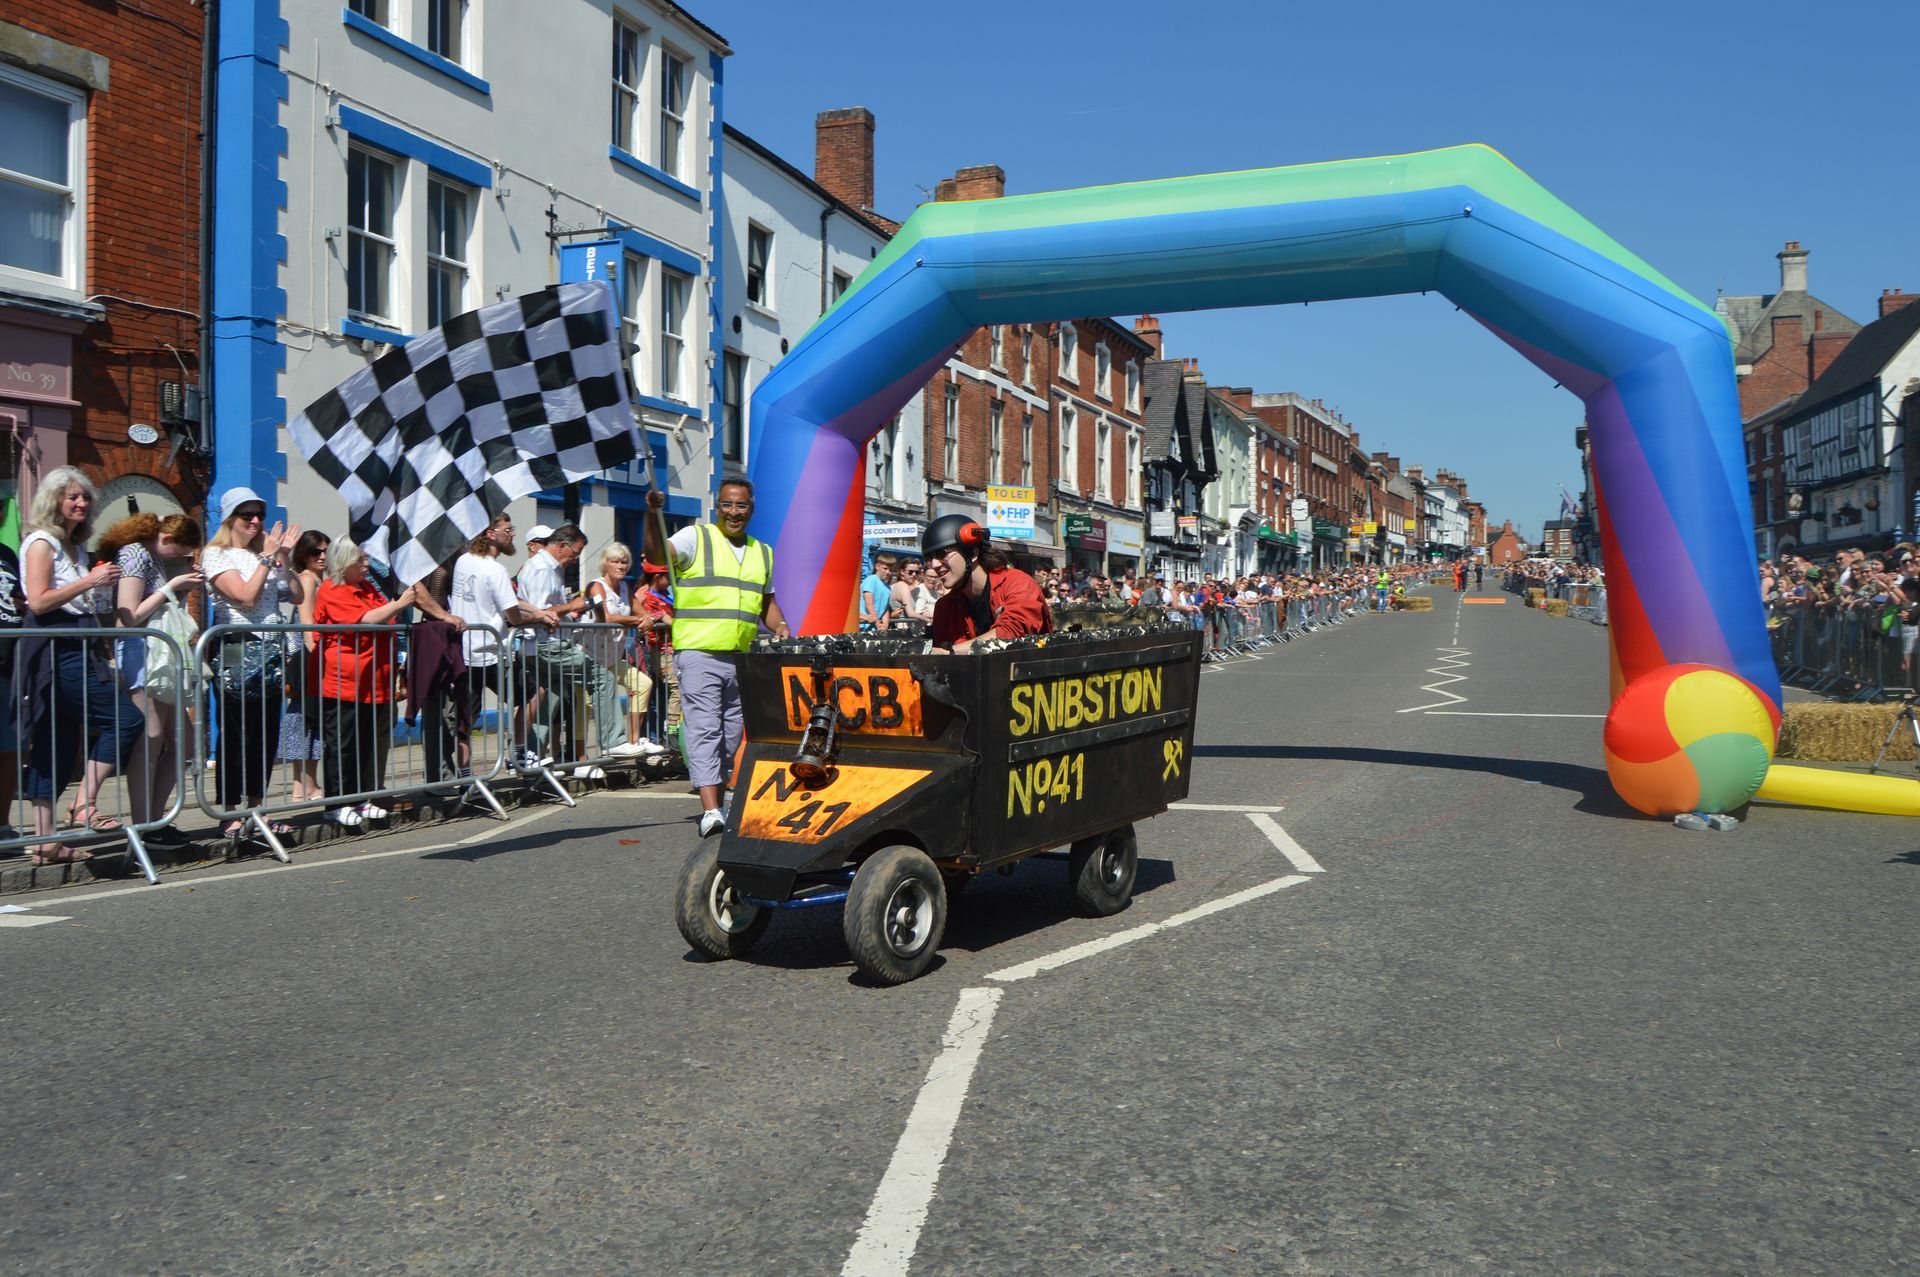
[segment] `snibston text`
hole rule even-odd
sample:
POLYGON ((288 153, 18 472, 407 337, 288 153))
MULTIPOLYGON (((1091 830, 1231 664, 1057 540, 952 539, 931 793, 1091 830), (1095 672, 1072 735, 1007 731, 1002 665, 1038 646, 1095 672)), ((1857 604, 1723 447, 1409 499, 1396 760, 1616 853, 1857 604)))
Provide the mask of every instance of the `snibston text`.
POLYGON ((1164 668, 1153 667, 1106 671, 1015 685, 1010 692, 1010 733, 1014 738, 1047 734, 1110 722, 1161 710, 1164 668))

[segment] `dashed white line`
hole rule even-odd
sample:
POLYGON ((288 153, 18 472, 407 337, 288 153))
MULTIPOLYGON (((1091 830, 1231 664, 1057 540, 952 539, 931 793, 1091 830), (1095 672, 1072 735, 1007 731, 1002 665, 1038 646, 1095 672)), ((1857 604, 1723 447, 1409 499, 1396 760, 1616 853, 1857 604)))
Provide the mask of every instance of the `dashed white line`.
POLYGON ((1004 990, 978 986, 963 990, 944 1036, 942 1050, 933 1063, 842 1271, 842 1277, 897 1277, 908 1272, 970 1083, 1004 990))
POLYGON ((1169 806, 1169 811, 1225 812, 1244 814, 1260 812, 1272 813, 1285 810, 1284 805, 1212 804, 1181 801, 1169 806))
POLYGON ((1590 713, 1503 712, 1442 710, 1428 710, 1424 712, 1430 716, 1459 716, 1549 718, 1604 719, 1609 716, 1604 714, 1590 713))

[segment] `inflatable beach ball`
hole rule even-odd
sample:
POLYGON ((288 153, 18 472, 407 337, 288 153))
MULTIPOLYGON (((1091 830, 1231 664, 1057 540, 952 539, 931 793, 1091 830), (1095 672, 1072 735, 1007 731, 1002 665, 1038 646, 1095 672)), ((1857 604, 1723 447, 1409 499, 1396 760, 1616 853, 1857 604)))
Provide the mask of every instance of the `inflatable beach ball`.
POLYGON ((1750 800, 1770 767, 1779 728, 1779 713, 1772 701, 1746 680, 1722 670, 1701 664, 1676 664, 1647 673, 1630 683, 1608 713, 1604 734, 1606 766, 1615 789, 1628 804, 1649 815, 1663 817, 1685 812, 1730 812, 1750 800))

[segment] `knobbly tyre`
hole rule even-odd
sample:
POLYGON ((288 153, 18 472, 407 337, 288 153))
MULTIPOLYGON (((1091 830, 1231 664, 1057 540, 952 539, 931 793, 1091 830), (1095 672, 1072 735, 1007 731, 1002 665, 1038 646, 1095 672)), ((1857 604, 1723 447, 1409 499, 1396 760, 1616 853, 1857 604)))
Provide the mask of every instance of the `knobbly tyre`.
POLYGON ((724 834, 702 842, 685 865, 677 900, 678 929, 692 947, 716 958, 742 957, 755 945, 777 909, 841 906, 847 944, 858 969, 876 982, 898 985, 922 974, 939 948, 951 900, 976 875, 1064 845, 1072 900, 1086 915, 1109 916, 1130 903, 1138 865, 1134 822, 1160 814, 1188 793, 1201 647, 1199 632, 1156 616, 1023 639, 962 655, 927 655, 920 640, 844 635, 761 643, 742 658, 741 684, 747 741, 724 834))

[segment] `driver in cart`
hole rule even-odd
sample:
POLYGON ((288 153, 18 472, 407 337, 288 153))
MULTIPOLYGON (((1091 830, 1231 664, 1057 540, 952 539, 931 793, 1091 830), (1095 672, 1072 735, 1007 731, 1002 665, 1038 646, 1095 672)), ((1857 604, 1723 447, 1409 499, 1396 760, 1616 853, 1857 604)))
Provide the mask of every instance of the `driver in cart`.
POLYGON ((931 645, 934 652, 966 653, 978 640, 996 638, 1004 640, 1052 632, 1051 617, 1037 582, 1024 571, 1011 567, 1005 555, 990 544, 987 528, 962 514, 946 514, 933 521, 923 535, 922 546, 926 569, 942 579, 948 588, 935 605, 931 621, 931 645))

